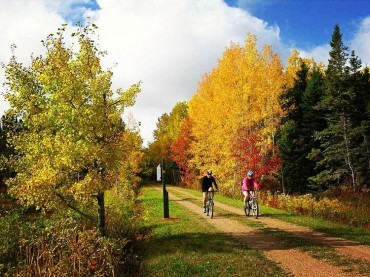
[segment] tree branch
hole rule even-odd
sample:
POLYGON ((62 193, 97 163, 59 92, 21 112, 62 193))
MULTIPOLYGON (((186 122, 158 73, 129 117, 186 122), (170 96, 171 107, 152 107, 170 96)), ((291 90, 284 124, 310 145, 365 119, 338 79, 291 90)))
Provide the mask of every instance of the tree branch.
POLYGON ((89 220, 93 222, 97 221, 95 219, 95 218, 88 214, 82 211, 76 207, 71 204, 71 201, 69 201, 63 197, 64 196, 59 193, 56 193, 56 194, 62 201, 66 206, 79 214, 89 220))

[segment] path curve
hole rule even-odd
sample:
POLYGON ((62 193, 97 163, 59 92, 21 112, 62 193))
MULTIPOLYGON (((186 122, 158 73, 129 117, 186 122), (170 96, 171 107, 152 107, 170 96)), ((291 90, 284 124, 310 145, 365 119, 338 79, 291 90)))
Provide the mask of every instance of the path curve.
MULTIPOLYGON (((340 238, 336 238, 310 229, 306 227, 296 225, 291 223, 285 222, 280 220, 267 217, 261 217, 258 219, 268 227, 278 229, 283 231, 288 232, 294 235, 311 241, 317 243, 321 243, 334 248, 338 252, 349 256, 356 259, 361 259, 370 262, 370 247, 365 246, 357 243, 340 238)), ((217 201, 217 206, 226 211, 239 215, 244 216, 243 210, 218 202, 217 201)), ((201 202, 201 197, 197 197, 192 194, 188 192, 184 189, 171 187, 172 190, 177 191, 183 194, 188 196, 195 197, 201 202)))
MULTIPOLYGON (((171 191, 176 191, 197 200, 201 201, 201 197, 197 197, 181 188, 167 187, 169 194, 170 200, 175 201, 194 213, 204 217, 207 222, 211 224, 221 231, 229 234, 236 238, 242 243, 246 244, 251 248, 262 252, 270 260, 278 263, 282 268, 296 276, 339 276, 361 276, 344 272, 341 268, 332 265, 320 260, 315 259, 308 254, 300 250, 288 247, 271 236, 266 235, 263 231, 247 226, 234 220, 217 216, 217 209, 213 220, 204 215, 203 211, 199 206, 177 196, 171 193, 171 191)), ((311 232, 314 232, 308 228, 296 226, 292 224, 269 218, 259 218, 267 227, 276 228, 296 234, 303 234, 300 228, 304 228, 311 232)), ((238 215, 244 216, 242 209, 238 209, 225 204, 217 202, 216 205, 225 210, 238 215)), ((330 237, 323 235, 328 239, 324 241, 329 244, 330 237)), ((345 251, 340 247, 337 245, 339 251, 345 251)), ((368 254, 368 248, 365 248, 365 254, 368 254)), ((346 243, 345 247, 351 246, 346 243)), ((157 187, 158 190, 162 190, 162 188, 157 187)))

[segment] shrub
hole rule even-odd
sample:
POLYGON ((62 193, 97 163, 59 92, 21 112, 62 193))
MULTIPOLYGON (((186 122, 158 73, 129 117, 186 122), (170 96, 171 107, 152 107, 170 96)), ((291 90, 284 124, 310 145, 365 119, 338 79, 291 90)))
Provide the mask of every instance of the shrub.
POLYGON ((299 195, 295 195, 273 194, 269 191, 260 193, 260 199, 261 203, 272 207, 285 210, 289 212, 322 218, 335 222, 360 227, 370 228, 370 196, 368 191, 354 193, 334 192, 332 191, 320 196, 315 196, 311 194, 299 195))
MULTIPOLYGON (((62 209, 49 214, 41 213, 30 213, 20 209, 8 211, 0 220, 0 276, 129 276, 136 271, 138 264, 137 258, 133 250, 133 243, 139 227, 140 210, 132 199, 118 197, 114 193, 107 196, 106 216, 107 220, 107 237, 101 237, 93 222, 88 221, 70 210, 62 209)), ((85 210, 94 207, 84 207, 85 210)))

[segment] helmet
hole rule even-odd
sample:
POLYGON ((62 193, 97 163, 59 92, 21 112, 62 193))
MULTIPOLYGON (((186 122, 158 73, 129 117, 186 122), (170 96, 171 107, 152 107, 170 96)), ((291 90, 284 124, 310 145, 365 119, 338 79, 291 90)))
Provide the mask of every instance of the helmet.
POLYGON ((209 169, 206 171, 208 175, 212 175, 212 170, 209 169))
POLYGON ((251 170, 250 169, 247 173, 247 176, 253 176, 254 174, 255 173, 251 170))

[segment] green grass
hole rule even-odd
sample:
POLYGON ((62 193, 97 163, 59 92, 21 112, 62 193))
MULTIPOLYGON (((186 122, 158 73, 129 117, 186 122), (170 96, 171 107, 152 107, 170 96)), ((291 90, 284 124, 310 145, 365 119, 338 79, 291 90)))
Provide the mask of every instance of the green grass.
MULTIPOLYGON (((245 220, 245 218, 233 214, 218 207, 217 210, 217 215, 222 217, 236 220, 243 224, 256 228, 263 232, 266 236, 270 236, 282 243, 288 248, 296 248, 306 252, 313 257, 317 259, 322 260, 331 264, 342 267, 345 272, 347 272, 364 275, 370 274, 370 265, 362 260, 350 258, 335 251, 333 248, 320 243, 309 241, 311 240, 295 236, 291 233, 280 230, 269 228, 259 221, 249 220, 245 220)), ((302 216, 291 215, 292 220, 285 220, 293 223, 297 223, 301 225, 310 226, 317 224, 313 218, 309 218, 309 221, 312 221, 310 225, 302 224, 302 216), (295 217, 298 220, 294 220, 295 217)), ((222 196, 217 196, 217 201, 223 202, 233 206, 240 206, 240 201, 235 202, 235 199, 229 199, 222 196)), ((199 200, 194 198, 190 198, 184 194, 178 192, 172 191, 175 195, 185 197, 191 202, 200 205, 199 200)), ((270 211, 274 215, 278 211, 281 216, 281 211, 267 207, 266 210, 270 211)), ((200 195, 197 191, 191 191, 196 195, 200 195)), ((276 216, 277 219, 282 217, 276 216)), ((328 224, 326 221, 324 224, 328 224)), ((324 221, 320 219, 319 221, 324 221)))
POLYGON ((244 276, 248 275, 253 276, 287 276, 287 273, 283 271, 274 263, 266 259, 260 252, 250 249, 246 245, 227 235, 219 232, 205 221, 203 217, 195 215, 186 211, 182 206, 174 201, 170 201, 170 219, 163 219, 163 205, 161 192, 156 190, 151 187, 145 187, 142 191, 141 200, 145 210, 144 213, 145 222, 143 227, 151 232, 141 242, 139 251, 142 262, 142 276, 244 276))
MULTIPOLYGON (((266 216, 310 228, 310 229, 330 235, 336 237, 347 239, 353 241, 358 242, 364 245, 370 245, 370 230, 365 228, 348 226, 338 224, 319 218, 314 218, 306 216, 294 214, 291 214, 287 212, 269 207, 260 205, 260 212, 262 216, 266 217, 266 216)), ((236 199, 231 198, 224 196, 220 194, 217 194, 217 201, 227 204, 234 207, 240 208, 242 205, 242 198, 236 199)), ((201 192, 187 188, 187 192, 189 192, 196 196, 201 197, 201 192)))

